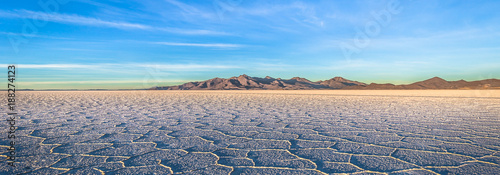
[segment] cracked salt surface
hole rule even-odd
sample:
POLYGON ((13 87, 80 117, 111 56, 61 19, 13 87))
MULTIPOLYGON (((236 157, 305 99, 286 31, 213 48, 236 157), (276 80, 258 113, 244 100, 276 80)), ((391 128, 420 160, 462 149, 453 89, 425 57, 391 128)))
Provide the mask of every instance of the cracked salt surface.
MULTIPOLYGON (((360 174, 499 174, 500 167, 500 90, 495 90, 479 93, 472 90, 376 91, 310 91, 111 91, 45 92, 29 91, 19 92, 18 103, 20 116, 17 121, 16 141, 17 167, 9 167, 5 161, 9 141, 4 137, 0 138, 1 156, 5 158, 0 161, 0 174, 332 174, 337 173, 360 174)), ((0 122, 3 133, 7 132, 7 122, 0 122)), ((0 106, 1 111, 6 111, 6 106, 0 106)))

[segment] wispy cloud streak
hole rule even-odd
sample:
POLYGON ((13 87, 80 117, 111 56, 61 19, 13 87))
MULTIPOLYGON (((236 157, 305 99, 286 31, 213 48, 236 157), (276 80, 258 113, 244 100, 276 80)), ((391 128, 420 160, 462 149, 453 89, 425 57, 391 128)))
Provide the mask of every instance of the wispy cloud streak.
MULTIPOLYGON (((77 15, 72 15, 56 13, 50 13, 40 12, 25 10, 14 10, 14 14, 10 14, 10 17, 27 18, 39 17, 39 18, 47 21, 63 23, 69 23, 81 25, 102 26, 123 29, 152 29, 152 27, 146 25, 133 23, 123 22, 111 21, 107 21, 95 18, 85 17, 77 15)), ((4 11, 0 15, 6 16, 4 11)))
POLYGON ((0 35, 11 35, 18 36, 33 37, 38 38, 55 39, 71 39, 73 38, 58 37, 43 35, 27 34, 20 33, 4 32, 0 32, 0 35))
MULTIPOLYGON (((144 80, 135 80, 115 81, 111 81, 107 80, 97 81, 94 80, 90 81, 46 81, 26 82, 21 82, 21 83, 26 85, 35 84, 99 84, 97 85, 104 84, 119 84, 134 83, 139 84, 144 82, 144 80)), ((191 81, 199 81, 197 80, 163 80, 160 82, 174 82, 172 83, 191 81)), ((154 80, 153 80, 150 82, 154 82, 154 80)))
POLYGON ((111 21, 71 14, 51 13, 40 12, 27 10, 15 10, 13 11, 0 11, 0 17, 10 18, 14 18, 33 19, 61 23, 80 25, 90 26, 103 27, 115 28, 125 30, 135 29, 140 30, 153 30, 174 33, 192 35, 228 35, 227 33, 223 32, 207 30, 199 29, 201 30, 183 29, 168 27, 157 27, 144 24, 134 23, 119 21, 111 21))
MULTIPOLYGON (((19 64, 16 66, 20 69, 102 69, 100 70, 109 69, 124 69, 150 68, 159 69, 167 71, 196 71, 214 69, 227 69, 238 68, 240 67, 232 65, 228 65, 206 64, 208 65, 200 64, 174 64, 154 63, 150 63, 146 64, 142 63, 128 63, 120 64, 103 63, 99 64, 19 64)), ((0 64, 1 67, 5 67, 9 65, 6 64, 0 64)))
POLYGON ((181 46, 198 47, 207 47, 224 48, 234 48, 243 47, 243 45, 235 44, 214 43, 185 43, 167 42, 153 42, 152 44, 166 45, 169 46, 181 46))
MULTIPOLYGON (((15 67, 17 67, 21 69, 73 69, 77 68, 82 69, 87 69, 94 68, 102 66, 103 65, 91 65, 73 64, 19 64, 15 67)), ((0 64, 0 66, 2 66, 4 67, 8 65, 4 64, 0 64)))
POLYGON ((193 14, 194 13, 199 13, 199 10, 193 7, 188 5, 175 0, 164 0, 167 2, 171 4, 176 6, 182 10, 187 13, 193 14))

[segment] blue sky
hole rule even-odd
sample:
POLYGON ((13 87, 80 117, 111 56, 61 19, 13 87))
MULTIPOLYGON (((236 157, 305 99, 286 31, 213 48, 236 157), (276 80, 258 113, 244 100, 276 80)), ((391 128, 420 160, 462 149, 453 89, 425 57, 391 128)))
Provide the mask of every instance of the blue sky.
POLYGON ((346 1, 312 0, 305 1, 215 0, 186 1, 174 0, 113 0, 101 1, 79 0, 44 0, 36 1, 20 0, 4 2, 0 8, 0 65, 18 64, 18 87, 32 89, 145 88, 153 86, 175 85, 185 82, 220 77, 227 78, 244 74, 261 77, 268 76, 286 78, 300 76, 314 81, 328 79, 337 76, 368 83, 372 82, 402 84, 438 76, 448 80, 475 80, 500 77, 500 1, 346 1))

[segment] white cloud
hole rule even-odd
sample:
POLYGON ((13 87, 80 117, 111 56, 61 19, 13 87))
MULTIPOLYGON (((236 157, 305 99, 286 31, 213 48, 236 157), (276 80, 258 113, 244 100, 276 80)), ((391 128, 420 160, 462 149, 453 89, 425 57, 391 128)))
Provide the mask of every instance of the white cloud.
POLYGON ((46 81, 26 82, 19 82, 25 85, 45 84, 92 84, 96 84, 100 85, 105 84, 129 84, 149 82, 154 82, 169 83, 173 83, 191 81, 198 81, 196 80, 163 80, 159 81, 153 80, 136 80, 116 81, 110 81, 108 80, 98 81, 92 80, 94 81, 46 81))
POLYGON ((174 0, 164 0, 167 2, 171 4, 176 6, 182 10, 187 13, 193 14, 196 13, 200 13, 199 10, 194 7, 188 5, 178 1, 174 0))
POLYGON ((190 30, 175 28, 168 28, 164 27, 162 28, 156 28, 155 30, 163 31, 171 33, 183 34, 188 35, 232 35, 232 34, 225 32, 216 31, 208 30, 190 30))
POLYGON ((133 23, 124 22, 110 21, 101 20, 101 19, 85 17, 77 15, 69 15, 65 14, 53 13, 38 12, 26 10, 17 10, 19 16, 23 18, 41 17, 41 19, 54 22, 66 23, 70 23, 82 25, 103 26, 115 28, 126 29, 151 29, 152 27, 146 25, 133 23))
POLYGON ((201 47, 208 47, 225 48, 232 48, 243 47, 243 45, 235 44, 214 43, 185 43, 167 42, 152 42, 152 44, 166 45, 171 46, 184 46, 201 47))
POLYGON ((212 20, 217 19, 215 14, 213 13, 212 9, 202 8, 204 7, 198 8, 197 7, 175 0, 165 0, 165 2, 166 2, 174 6, 175 6, 181 10, 180 13, 186 20, 201 20, 199 19, 206 20, 212 20))
POLYGON ((224 32, 213 31, 209 30, 201 30, 183 29, 167 27, 157 27, 144 24, 124 22, 120 21, 111 21, 71 14, 51 13, 39 12, 27 10, 16 10, 14 11, 0 11, 0 17, 15 18, 20 18, 41 20, 60 23, 67 23, 71 24, 91 26, 102 27, 107 27, 121 29, 129 29, 150 30, 163 31, 173 33, 192 35, 229 35, 224 32))
MULTIPOLYGON (((79 68, 86 69, 95 68, 101 65, 90 65, 72 64, 16 64, 16 68, 21 69, 72 69, 79 68)), ((5 67, 9 65, 6 64, 0 64, 1 67, 5 67)))
POLYGON ((149 68, 163 69, 170 70, 180 70, 207 69, 226 69, 239 68, 238 66, 226 65, 209 65, 191 64, 140 64, 134 66, 149 68))
MULTIPOLYGON (((232 65, 228 65, 206 64, 208 65, 200 64, 176 64, 150 63, 146 64, 142 63, 128 63, 120 64, 103 63, 99 64, 16 64, 16 68, 21 69, 82 69, 105 70, 126 70, 129 72, 135 70, 139 70, 136 68, 145 69, 143 68, 152 69, 156 72, 161 71, 161 72, 176 71, 202 71, 214 69, 227 69, 240 68, 237 66, 232 65)), ((7 64, 0 64, 0 67, 7 67, 7 64)))
POLYGON ((9 35, 21 36, 28 37, 40 38, 55 39, 71 39, 73 38, 58 37, 43 35, 27 34, 20 33, 4 32, 0 32, 0 34, 9 35))

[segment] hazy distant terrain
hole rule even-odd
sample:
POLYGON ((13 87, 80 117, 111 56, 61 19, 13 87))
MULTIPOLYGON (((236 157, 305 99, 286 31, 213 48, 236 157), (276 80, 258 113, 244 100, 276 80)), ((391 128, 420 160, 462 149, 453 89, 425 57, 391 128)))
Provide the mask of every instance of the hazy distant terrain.
MULTIPOLYGON (((18 166, 12 169, 3 159, 0 163, 0 174, 18 173, 37 174, 241 174, 331 174, 335 173, 428 174, 494 174, 500 172, 500 90, 408 90, 392 91, 350 90, 346 91, 312 90, 308 91, 63 91, 24 91, 16 94, 21 117, 16 121, 17 131, 16 145, 18 166)), ((5 136, 0 139, 3 158, 7 153, 7 140, 5 136)), ((7 131, 8 123, 3 120, 0 124, 4 135, 7 131)), ((0 109, 6 112, 6 105, 1 105, 0 109)))
POLYGON ((474 81, 467 81, 463 80, 455 81, 447 81, 441 78, 436 77, 406 85, 382 84, 372 83, 368 84, 361 82, 345 79, 341 77, 335 77, 328 80, 313 82, 305 78, 295 77, 288 79, 274 78, 267 76, 265 78, 253 77, 244 74, 237 77, 232 77, 227 79, 223 78, 215 78, 204 81, 196 82, 189 82, 181 85, 175 86, 152 87, 150 90, 304 90, 327 89, 348 89, 352 90, 363 89, 373 90, 402 89, 500 89, 500 80, 496 79, 489 79, 474 81))

